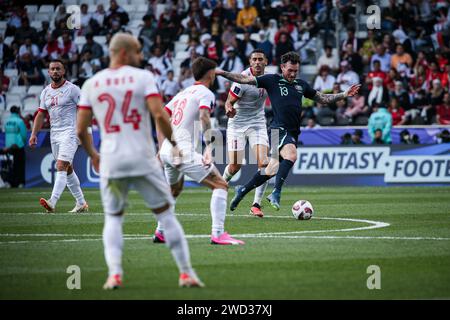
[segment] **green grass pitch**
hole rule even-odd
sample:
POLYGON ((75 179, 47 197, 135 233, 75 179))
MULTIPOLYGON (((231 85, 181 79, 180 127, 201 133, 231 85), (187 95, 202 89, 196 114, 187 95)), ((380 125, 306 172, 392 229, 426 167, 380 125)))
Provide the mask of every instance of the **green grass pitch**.
POLYGON ((74 201, 67 189, 57 206, 57 214, 44 214, 38 203, 39 197, 49 197, 50 189, 0 190, 0 299, 443 299, 450 299, 450 187, 428 187, 288 188, 283 190, 281 211, 275 212, 266 204, 264 208, 266 216, 262 219, 250 216, 248 210, 254 195, 249 194, 234 213, 227 213, 226 230, 246 241, 246 246, 214 246, 209 243, 211 220, 209 213, 210 191, 204 188, 187 188, 178 200, 176 211, 189 239, 193 265, 207 286, 203 289, 181 289, 177 287, 178 273, 169 251, 164 245, 153 244, 149 238, 157 224, 137 193, 131 192, 124 227, 125 238, 124 255, 124 288, 107 293, 101 288, 106 278, 106 269, 101 238, 103 216, 98 189, 84 189, 90 208, 90 214, 70 214, 66 212, 74 207, 74 201), (309 221, 296 221, 291 214, 291 206, 297 199, 308 199, 315 208, 314 218, 309 221), (81 272, 81 290, 68 290, 66 283, 70 274, 66 272, 70 265, 79 265, 81 272), (373 264, 380 267, 381 289, 368 290, 367 281, 370 276, 366 269, 373 264))

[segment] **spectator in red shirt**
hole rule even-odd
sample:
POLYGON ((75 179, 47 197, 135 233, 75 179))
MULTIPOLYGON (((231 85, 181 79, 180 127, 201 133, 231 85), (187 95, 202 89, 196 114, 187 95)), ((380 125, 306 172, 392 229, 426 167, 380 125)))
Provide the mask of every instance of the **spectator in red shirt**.
POLYGON ((437 106, 436 111, 437 116, 436 117, 436 122, 439 124, 446 125, 450 125, 450 95, 449 93, 445 93, 443 99, 443 103, 437 106))
POLYGON ((383 80, 383 84, 385 87, 387 80, 387 74, 381 70, 381 64, 379 60, 374 60, 373 63, 373 71, 369 72, 366 78, 366 85, 368 86, 368 90, 371 90, 373 85, 373 78, 377 77, 382 79, 383 80))
POLYGON ((448 80, 444 77, 443 73, 440 72, 438 64, 436 61, 432 61, 428 70, 427 71, 426 80, 426 84, 428 89, 431 89, 433 80, 437 79, 441 81, 442 86, 445 87, 448 85, 448 80))
POLYGON ((394 126, 397 125, 401 125, 403 124, 403 120, 405 113, 404 109, 398 104, 398 99, 394 97, 392 97, 389 105, 389 109, 388 109, 392 116, 392 123, 394 126))

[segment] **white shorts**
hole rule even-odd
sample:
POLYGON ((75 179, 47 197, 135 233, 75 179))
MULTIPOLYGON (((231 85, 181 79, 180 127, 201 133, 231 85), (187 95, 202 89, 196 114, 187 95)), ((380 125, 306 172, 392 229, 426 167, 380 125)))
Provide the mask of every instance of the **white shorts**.
POLYGON ((269 147, 269 141, 267 131, 265 124, 260 126, 255 126, 247 128, 243 130, 227 129, 227 145, 228 151, 241 151, 245 150, 246 143, 247 139, 252 149, 256 145, 264 145, 269 147))
POLYGON ((55 160, 59 160, 68 162, 72 164, 74 156, 77 150, 79 144, 79 140, 76 134, 62 134, 60 135, 51 137, 51 147, 53 156, 55 160))
POLYGON ((179 167, 175 167, 169 155, 165 154, 160 154, 161 159, 164 165, 164 169, 167 181, 170 185, 174 185, 182 179, 184 175, 186 175, 198 183, 204 180, 211 172, 215 168, 214 164, 204 165, 202 160, 203 156, 198 153, 192 153, 188 154, 183 154, 183 163, 179 167))
POLYGON ((116 214, 124 210, 127 205, 128 192, 131 185, 141 194, 147 206, 151 209, 158 209, 168 204, 172 205, 175 203, 168 185, 163 174, 162 169, 153 172, 145 176, 130 177, 111 179, 101 177, 100 182, 100 186, 102 202, 105 214, 116 214))

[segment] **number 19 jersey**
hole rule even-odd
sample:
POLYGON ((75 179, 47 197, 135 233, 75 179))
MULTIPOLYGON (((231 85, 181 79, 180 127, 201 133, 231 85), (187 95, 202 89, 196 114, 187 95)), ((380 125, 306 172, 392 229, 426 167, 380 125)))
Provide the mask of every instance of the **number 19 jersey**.
POLYGON ((129 66, 123 66, 115 69, 106 69, 97 73, 82 86, 79 108, 88 108, 92 110, 101 130, 100 165, 100 176, 108 178, 117 178, 141 176, 151 173, 157 165, 155 149, 149 112, 146 105, 146 98, 160 95, 153 75, 148 71, 129 66))

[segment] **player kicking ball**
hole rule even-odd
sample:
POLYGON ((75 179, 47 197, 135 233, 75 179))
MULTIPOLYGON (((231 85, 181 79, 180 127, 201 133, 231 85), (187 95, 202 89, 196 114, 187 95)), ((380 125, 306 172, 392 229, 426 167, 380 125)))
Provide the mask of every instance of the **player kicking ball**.
POLYGON ((79 144, 76 131, 77 104, 80 97, 80 91, 79 87, 64 79, 65 69, 63 62, 59 60, 51 60, 48 72, 52 82, 43 90, 40 96, 40 103, 37 116, 35 118, 33 127, 29 142, 30 148, 35 148, 38 142, 37 135, 43 124, 45 113, 49 112, 50 118, 50 136, 52 153, 56 162, 56 167, 57 171, 51 197, 47 200, 41 197, 40 204, 49 212, 55 212, 56 205, 66 185, 76 200, 76 206, 69 212, 73 213, 88 212, 88 206, 80 186, 80 181, 73 168, 72 163, 75 154, 79 144))
MULTIPOLYGON (((222 177, 213 163, 211 145, 211 130, 210 113, 215 104, 215 96, 209 88, 213 85, 215 78, 215 70, 217 66, 215 62, 199 56, 192 64, 192 70, 196 83, 179 93, 164 107, 170 116, 175 139, 178 144, 183 156, 178 167, 178 159, 172 157, 170 141, 166 139, 162 143, 160 151, 160 158, 164 166, 166 177, 171 187, 172 194, 176 199, 182 191, 185 175, 211 189, 212 193, 210 208, 212 219, 211 243, 218 245, 241 245, 245 242, 232 238, 224 229, 227 206, 228 184, 222 177), (203 155, 195 151, 202 134, 206 147, 203 155)), ((166 241, 165 237, 166 231, 163 225, 159 221, 154 236, 154 242, 161 243, 166 241)))
MULTIPOLYGON (((226 113, 229 118, 227 129, 227 145, 230 162, 225 169, 223 175, 224 178, 228 183, 236 173, 237 174, 241 168, 247 139, 251 147, 257 160, 258 170, 265 168, 269 162, 268 154, 269 146, 264 108, 264 104, 267 98, 267 93, 265 89, 245 84, 233 83, 228 95, 225 105, 226 113)), ((267 64, 267 59, 263 50, 257 49, 250 54, 249 61, 250 67, 240 74, 248 76, 259 76, 263 75, 267 64)), ((256 188, 253 204, 250 210, 250 214, 259 217, 263 217, 264 215, 261 209, 261 201, 268 183, 267 181, 256 188)))
POLYGON ((234 210, 247 193, 261 185, 276 174, 275 186, 272 192, 267 198, 273 208, 279 211, 282 187, 297 158, 297 146, 300 130, 303 96, 322 104, 328 104, 338 100, 353 96, 357 94, 361 85, 353 85, 344 92, 336 94, 324 94, 315 90, 306 82, 297 78, 300 65, 300 56, 295 52, 289 52, 281 56, 281 68, 282 74, 268 74, 257 76, 232 73, 217 69, 215 74, 242 84, 247 84, 266 89, 272 105, 274 116, 270 126, 272 132, 278 132, 279 141, 278 145, 272 145, 271 158, 269 163, 265 170, 259 171, 254 176, 246 185, 235 187, 235 195, 230 204, 230 210, 234 210), (274 156, 279 154, 280 157, 274 156))
MULTIPOLYGON (((171 138, 172 132, 168 117, 163 108, 162 100, 153 75, 148 71, 137 68, 142 60, 141 46, 138 40, 130 34, 116 33, 109 43, 110 59, 109 68, 99 72, 85 82, 82 88, 78 116, 78 136, 91 159, 94 167, 100 174, 100 188, 105 217, 103 236, 104 252, 109 274, 103 289, 115 289, 122 285, 123 276, 122 261, 123 239, 123 216, 126 205, 129 189, 133 185, 143 198, 147 205, 155 214, 157 220, 164 227, 167 244, 171 251, 180 272, 179 283, 180 287, 204 287, 191 266, 188 244, 183 230, 174 214, 174 201, 155 152, 155 146, 152 138, 151 115, 164 136, 171 138), (98 120, 102 142, 99 155, 90 141, 87 129, 91 122, 93 115, 98 120)), ((180 152, 175 141, 168 140, 170 152, 179 158, 180 152)))

